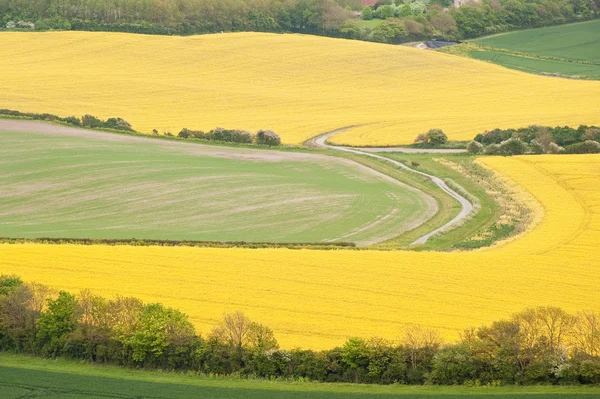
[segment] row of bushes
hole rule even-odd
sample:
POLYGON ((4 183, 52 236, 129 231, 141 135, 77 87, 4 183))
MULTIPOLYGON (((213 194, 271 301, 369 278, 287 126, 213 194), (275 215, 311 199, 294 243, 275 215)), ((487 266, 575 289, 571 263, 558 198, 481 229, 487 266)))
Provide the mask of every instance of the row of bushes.
POLYGON ((235 241, 203 241, 181 240, 132 239, 114 239, 48 238, 37 238, 33 239, 0 237, 0 243, 15 244, 30 243, 60 245, 70 244, 77 245, 103 245, 118 246, 122 245, 133 246, 157 246, 174 247, 178 246, 195 247, 227 248, 238 247, 255 249, 268 248, 305 249, 309 248, 322 250, 333 249, 357 249, 356 244, 351 242, 342 242, 330 243, 322 242, 304 243, 300 242, 292 243, 257 242, 235 241))
POLYGON ((600 127, 582 125, 575 129, 567 126, 561 127, 550 127, 533 125, 525 128, 515 129, 496 129, 479 134, 467 146, 467 152, 476 154, 481 153, 493 155, 517 155, 529 153, 536 154, 556 154, 560 153, 575 154, 581 154, 600 153, 600 127))
POLYGON ((91 115, 85 115, 80 118, 75 116, 61 117, 52 114, 44 113, 29 113, 6 109, 0 109, 0 116, 6 116, 16 118, 22 118, 36 120, 65 123, 75 126, 97 129, 107 129, 134 132, 130 123, 121 118, 111 118, 104 120, 91 115))
MULTIPOLYGON (((0 117, 4 116, 14 118, 20 118, 63 123, 75 126, 95 129, 116 130, 137 133, 132 127, 130 123, 121 118, 111 118, 104 120, 91 115, 85 115, 80 118, 75 116, 63 117, 46 113, 29 113, 6 109, 0 109, 0 117)), ((277 146, 281 144, 280 136, 276 133, 270 130, 260 130, 255 134, 243 130, 216 128, 206 133, 202 131, 196 131, 185 128, 179 132, 178 137, 188 139, 188 138, 222 142, 243 143, 273 146, 277 146)), ((158 131, 154 129, 153 134, 158 135, 158 131)), ((167 136, 172 136, 172 133, 166 133, 167 136)))
POLYGON ((137 299, 120 297, 108 300, 83 290, 78 296, 63 291, 56 294, 46 287, 38 284, 24 284, 17 276, 0 276, 0 350, 54 357, 63 357, 133 367, 156 368, 214 375, 233 375, 335 382, 471 385, 486 384, 586 384, 600 383, 600 315, 593 313, 569 314, 558 308, 546 307, 530 309, 489 325, 465 331, 458 342, 446 345, 435 330, 418 327, 404 328, 401 341, 395 343, 379 339, 349 338, 342 347, 319 351, 301 349, 281 350, 272 330, 239 312, 225 315, 206 336, 197 335, 187 316, 179 311, 156 303, 146 304, 137 299))
POLYGON ((281 144, 280 136, 276 133, 270 130, 260 130, 255 134, 244 130, 236 129, 225 129, 219 127, 208 132, 204 132, 200 130, 190 130, 186 128, 182 129, 177 135, 179 138, 190 139, 196 139, 214 141, 252 144, 252 143, 260 145, 277 146, 281 144))

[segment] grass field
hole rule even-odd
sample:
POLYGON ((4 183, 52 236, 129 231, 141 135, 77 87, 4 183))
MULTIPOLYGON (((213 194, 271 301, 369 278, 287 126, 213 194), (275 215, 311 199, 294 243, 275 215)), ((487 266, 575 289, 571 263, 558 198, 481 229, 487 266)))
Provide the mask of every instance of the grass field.
POLYGON ((239 399, 253 398, 268 399, 272 398, 297 399, 301 398, 316 399, 337 398, 374 399, 407 398, 448 399, 468 398, 473 399, 507 397, 518 399, 535 398, 567 399, 574 398, 597 398, 600 392, 598 387, 559 387, 555 386, 517 387, 512 386, 493 388, 489 387, 469 388, 464 387, 412 386, 386 386, 347 384, 327 384, 275 382, 257 380, 211 379, 205 377, 124 369, 107 366, 95 366, 61 360, 48 360, 5 354, 0 354, 0 387, 3 399, 36 398, 87 398, 170 398, 174 399, 183 398, 239 399))
POLYGON ((313 136, 346 126, 363 125, 334 136, 333 142, 357 145, 387 145, 412 143, 416 136, 432 128, 441 128, 454 140, 468 140, 485 129, 519 127, 533 124, 550 125, 600 124, 600 116, 595 103, 600 94, 600 82, 560 80, 526 74, 475 60, 405 47, 339 39, 288 34, 238 33, 180 37, 84 32, 60 32, 30 33, 0 32, 0 105, 5 108, 62 115, 92 114, 103 118, 119 116, 131 122, 136 129, 147 133, 154 129, 176 133, 182 128, 211 129, 217 126, 248 129, 269 128, 278 132, 286 144, 298 144, 313 136))
POLYGON ((207 333, 224 313, 239 309, 273 329, 283 347, 330 348, 353 336, 397 339, 406 325, 415 324, 436 328, 449 340, 455 339, 464 328, 498 320, 529 306, 554 305, 573 313, 586 309, 599 311, 600 298, 597 242, 600 231, 600 155, 555 156, 483 157, 479 161, 509 177, 532 194, 544 206, 543 219, 533 230, 501 246, 474 252, 301 251, 278 249, 253 250, 249 249, 130 247, 18 244, 0 244, 0 273, 18 273, 25 281, 35 281, 75 292, 85 287, 105 296, 120 294, 163 303, 180 309, 188 314, 201 333, 207 333))
POLYGON ((374 19, 368 20, 358 19, 354 21, 362 28, 366 28, 373 29, 384 21, 385 20, 379 19, 374 19))
POLYGON ((0 131, 0 237, 119 238, 146 238, 150 239, 293 242, 349 241, 365 244, 386 240, 431 217, 436 210, 436 204, 422 193, 346 160, 318 155, 204 146, 90 132, 33 123, 52 132, 45 134, 0 131))
POLYGON ((473 58, 490 61, 509 68, 536 73, 559 74, 569 76, 576 76, 594 79, 600 79, 600 20, 587 22, 520 31, 474 40, 475 43, 486 47, 485 51, 475 51, 470 54, 473 58))

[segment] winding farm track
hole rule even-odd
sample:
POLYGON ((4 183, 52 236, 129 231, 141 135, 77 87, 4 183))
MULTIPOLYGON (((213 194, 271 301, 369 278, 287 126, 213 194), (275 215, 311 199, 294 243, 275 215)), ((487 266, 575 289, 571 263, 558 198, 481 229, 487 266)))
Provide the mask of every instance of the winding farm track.
MULTIPOLYGON (((414 241, 411 245, 425 244, 432 236, 448 230, 462 223, 474 209, 470 201, 451 188, 441 179, 437 177, 411 168, 402 163, 389 158, 374 154, 375 150, 385 150, 382 152, 416 152, 418 151, 397 151, 401 148, 369 148, 368 150, 364 148, 344 147, 327 144, 327 139, 335 135, 351 128, 352 127, 345 127, 322 134, 307 141, 306 145, 319 148, 326 148, 339 150, 360 155, 364 155, 382 160, 408 171, 428 178, 442 190, 461 204, 461 210, 457 216, 442 226, 426 234, 414 241)), ((465 151, 459 150, 420 150, 419 152, 453 153, 465 151)))
POLYGON ((434 149, 418 148, 396 147, 352 147, 352 149, 358 150, 363 152, 376 153, 394 152, 397 153, 420 154, 428 153, 429 154, 447 154, 466 153, 466 150, 460 149, 434 149))

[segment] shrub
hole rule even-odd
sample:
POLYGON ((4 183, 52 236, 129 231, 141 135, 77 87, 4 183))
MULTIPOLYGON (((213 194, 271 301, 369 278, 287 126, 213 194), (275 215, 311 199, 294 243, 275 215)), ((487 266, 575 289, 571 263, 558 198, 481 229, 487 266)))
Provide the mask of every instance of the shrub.
POLYGON ((133 131, 133 130, 130 123, 125 120, 121 118, 110 118, 105 122, 104 122, 102 127, 114 129, 119 130, 133 131))
POLYGON ((440 129, 432 129, 427 132, 427 137, 430 144, 434 146, 446 144, 448 142, 448 138, 446 134, 440 129))
POLYGON ((379 18, 384 19, 393 18, 395 14, 395 10, 393 6, 391 5, 386 5, 379 7, 377 10, 377 14, 379 18))
POLYGON ((68 117, 62 118, 61 120, 66 123, 78 126, 81 126, 81 120, 78 118, 74 116, 70 116, 68 117))
POLYGON ((562 153, 564 152, 564 148, 555 143, 551 143, 549 146, 548 151, 549 154, 557 154, 562 153))
POLYGON ((94 116, 90 115, 84 115, 81 119, 82 126, 92 128, 97 128, 102 127, 103 123, 100 119, 94 116))
POLYGON ((415 140, 414 141, 415 144, 426 145, 428 144, 429 140, 426 134, 419 134, 415 140))
POLYGON ((586 141, 591 140, 600 142, 600 128, 590 128, 586 129, 585 133, 582 138, 586 141))
POLYGON ((570 154, 591 154, 600 153, 600 143, 592 140, 588 140, 582 143, 576 143, 568 146, 564 148, 564 152, 570 154))
POLYGON ((497 155, 500 153, 500 149, 499 144, 491 144, 484 148, 484 153, 488 155, 497 155))
POLYGON ((473 140, 468 143, 466 147, 468 153, 475 154, 479 154, 483 152, 484 148, 484 146, 479 142, 473 140))
POLYGON ((560 127, 551 128, 550 131, 554 141, 559 145, 563 146, 567 146, 575 143, 580 142, 584 132, 582 128, 576 130, 567 126, 562 127, 558 126, 560 127))
POLYGON ((251 133, 243 130, 235 129, 226 129, 218 127, 218 128, 211 130, 204 138, 211 140, 240 143, 252 143, 254 139, 251 133))
POLYGON ((256 135, 256 143, 258 144, 272 146, 277 146, 281 144, 281 140, 278 134, 270 130, 259 130, 256 135))
POLYGON ((514 130, 507 130, 495 129, 490 131, 485 131, 477 135, 474 140, 479 142, 485 145, 494 144, 498 144, 505 140, 509 139, 513 135, 514 130))
POLYGON ((212 139, 207 136, 207 134, 200 130, 195 131, 185 128, 184 128, 178 133, 178 137, 187 139, 187 138, 208 139, 212 139))
POLYGON ((520 155, 525 153, 528 149, 526 144, 521 140, 517 138, 511 138, 504 141, 499 145, 499 153, 506 155, 520 155))
POLYGON ((365 6, 362 11, 361 16, 363 20, 371 20, 373 17, 373 11, 371 7, 369 6, 365 6))

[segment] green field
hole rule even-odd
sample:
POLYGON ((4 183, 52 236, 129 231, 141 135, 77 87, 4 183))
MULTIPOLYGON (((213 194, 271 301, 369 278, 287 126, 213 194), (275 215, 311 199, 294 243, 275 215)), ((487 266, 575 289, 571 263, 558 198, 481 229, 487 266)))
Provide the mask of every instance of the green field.
POLYGON ((451 399, 466 398, 539 398, 568 399, 573 398, 588 399, 600 397, 600 387, 540 387, 485 387, 473 388, 463 387, 376 385, 275 382, 270 381, 216 378, 125 369, 109 366, 98 366, 63 360, 48 360, 0 353, 0 391, 2 399, 33 398, 67 398, 71 399, 86 398, 173 398, 193 398, 236 399, 255 398, 268 399, 273 398, 314 399, 337 398, 374 399, 401 398, 451 399))
POLYGON ((362 28, 366 28, 373 29, 384 21, 385 20, 379 19, 364 20, 362 19, 356 19, 355 22, 362 28))
POLYGON ((384 240, 398 234, 410 224, 418 223, 426 207, 423 195, 347 160, 310 154, 200 145, 92 132, 84 135, 40 134, 0 131, 0 236, 31 238, 44 237, 142 239, 297 242, 350 241, 365 244, 384 240))
POLYGON ((600 20, 587 22, 520 31, 497 35, 475 40, 472 42, 485 47, 481 50, 470 52, 471 57, 496 63, 514 69, 535 73, 558 74, 566 76, 575 76, 596 79, 600 79, 600 20))

